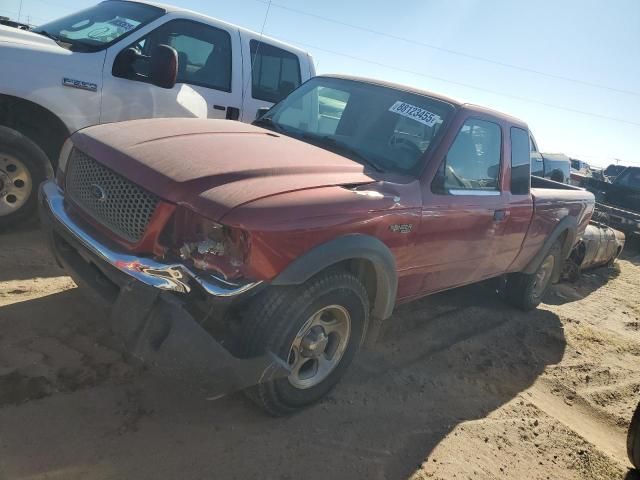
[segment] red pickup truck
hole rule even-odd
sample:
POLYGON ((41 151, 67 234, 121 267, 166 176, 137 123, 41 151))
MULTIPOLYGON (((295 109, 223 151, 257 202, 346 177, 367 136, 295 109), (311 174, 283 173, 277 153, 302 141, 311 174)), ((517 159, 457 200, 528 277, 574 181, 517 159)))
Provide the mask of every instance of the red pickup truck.
POLYGON ((433 293, 494 277, 502 277, 506 300, 525 310, 536 307, 591 217, 595 200, 589 192, 530 176, 531 135, 525 123, 509 116, 432 93, 366 79, 323 75, 309 80, 251 125, 228 121, 185 119, 142 120, 90 127, 73 134, 62 150, 57 178, 41 186, 41 215, 58 262, 110 313, 113 326, 135 355, 182 380, 205 381, 212 395, 247 386, 249 396, 271 414, 285 414, 319 400, 339 380, 368 333, 391 316, 395 305, 433 293))

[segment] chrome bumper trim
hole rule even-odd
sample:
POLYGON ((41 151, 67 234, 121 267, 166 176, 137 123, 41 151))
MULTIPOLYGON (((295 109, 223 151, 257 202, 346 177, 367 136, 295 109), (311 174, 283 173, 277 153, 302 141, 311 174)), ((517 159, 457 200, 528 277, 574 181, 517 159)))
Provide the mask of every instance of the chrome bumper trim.
POLYGON ((88 250, 104 261, 117 269, 147 285, 163 290, 187 293, 191 290, 190 281, 195 282, 202 287, 204 291, 213 296, 220 297, 233 297, 243 293, 257 286, 263 282, 253 282, 242 284, 233 284, 215 276, 197 273, 186 266, 178 263, 164 263, 145 257, 140 257, 118 252, 113 250, 86 233, 66 212, 64 208, 64 198, 62 192, 53 180, 41 184, 41 202, 50 218, 55 222, 58 227, 62 228, 88 250))

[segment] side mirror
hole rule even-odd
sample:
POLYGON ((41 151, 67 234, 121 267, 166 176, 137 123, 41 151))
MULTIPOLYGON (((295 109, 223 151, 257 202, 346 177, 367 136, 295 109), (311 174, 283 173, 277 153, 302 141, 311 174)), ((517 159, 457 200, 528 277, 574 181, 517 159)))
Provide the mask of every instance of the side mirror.
POLYGON ((267 113, 270 109, 270 107, 259 107, 257 110, 255 118, 255 120, 258 120, 267 113))
POLYGON ((173 88, 176 83, 178 68, 178 55, 175 49, 167 45, 158 45, 154 50, 150 58, 150 62, 149 79, 152 84, 162 88, 169 89, 173 88))

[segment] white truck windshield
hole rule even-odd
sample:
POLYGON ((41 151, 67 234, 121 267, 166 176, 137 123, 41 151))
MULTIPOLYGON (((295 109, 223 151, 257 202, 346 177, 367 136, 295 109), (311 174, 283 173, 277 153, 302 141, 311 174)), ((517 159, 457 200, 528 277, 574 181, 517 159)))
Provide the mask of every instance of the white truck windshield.
POLYGON ((141 27, 166 13, 163 9, 149 5, 126 1, 111 0, 43 25, 34 29, 34 32, 50 37, 61 45, 73 51, 89 52, 98 51, 105 48, 141 27))

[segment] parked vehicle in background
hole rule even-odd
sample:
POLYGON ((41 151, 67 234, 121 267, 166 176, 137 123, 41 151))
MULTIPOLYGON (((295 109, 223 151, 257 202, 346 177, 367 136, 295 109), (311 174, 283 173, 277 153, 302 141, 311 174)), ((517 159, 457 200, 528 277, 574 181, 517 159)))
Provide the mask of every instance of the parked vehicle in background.
POLYGON ((612 181, 624 171, 627 167, 622 165, 616 165, 612 164, 610 165, 604 169, 603 174, 605 176, 607 180, 612 181))
POLYGON ((595 220, 597 218, 607 221, 603 215, 595 215, 592 220, 574 247, 569 258, 564 265, 564 277, 571 281, 578 281, 581 271, 606 265, 612 265, 622 252, 626 239, 625 234, 610 227, 605 223, 595 220))
POLYGON ((570 183, 573 185, 580 185, 584 179, 590 176, 590 168, 589 164, 581 160, 570 158, 571 164, 571 176, 570 183))
POLYGON ((571 163, 569 157, 563 154, 545 153, 537 153, 537 147, 533 146, 531 160, 532 175, 548 179, 562 183, 569 183, 571 172, 571 163))
POLYGON ((531 135, 526 124, 510 116, 409 87, 350 77, 323 76, 310 79, 250 126, 232 122, 173 119, 143 120, 90 127, 74 134, 63 149, 58 178, 41 187, 42 215, 57 260, 110 312, 116 329, 138 357, 181 377, 204 371, 206 379, 223 381, 211 395, 249 386, 248 395, 271 414, 287 414, 321 399, 343 375, 366 336, 391 316, 395 305, 436 292, 504 275, 506 300, 523 310, 535 309, 588 224, 595 203, 592 193, 530 175, 531 135), (187 151, 190 168, 183 168, 187 151))
POLYGON ((0 16, 0 25, 2 25, 23 30, 30 30, 30 25, 26 24, 16 21, 11 20, 9 17, 0 16))
POLYGON ((573 172, 578 173, 585 176, 589 174, 590 168, 589 164, 581 160, 575 159, 570 159, 571 164, 571 168, 573 172))
POLYGON ((613 227, 622 231, 629 235, 640 235, 640 167, 628 167, 611 182, 603 181, 592 178, 587 178, 581 184, 594 194, 598 203, 598 210, 607 214, 609 218, 609 224, 613 227))
POLYGON ((244 29, 188 10, 133 1, 108 0, 90 8, 36 28, 30 32, 0 26, 0 174, 3 179, 0 190, 0 229, 28 216, 35 208, 38 183, 53 175, 63 142, 74 131, 90 125, 140 118, 163 117, 197 117, 253 121, 258 108, 272 105, 315 74, 313 61, 306 52, 244 29))
POLYGON ((593 178, 601 180, 605 180, 607 179, 604 174, 604 169, 600 167, 598 167, 590 166, 589 176, 593 178))

